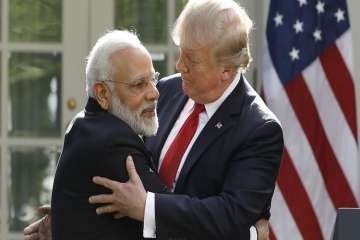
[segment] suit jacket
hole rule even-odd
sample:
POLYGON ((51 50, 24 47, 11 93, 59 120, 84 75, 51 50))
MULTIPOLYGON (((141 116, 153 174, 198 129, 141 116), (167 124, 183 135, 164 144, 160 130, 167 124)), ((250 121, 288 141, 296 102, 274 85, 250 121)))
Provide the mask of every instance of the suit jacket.
MULTIPOLYGON (((239 83, 234 90, 222 104, 203 129, 189 153, 178 178, 174 192, 181 195, 155 194, 155 203, 156 233, 158 239, 249 239, 249 229, 258 219, 269 216, 270 205, 280 164, 283 147, 283 139, 281 125, 275 116, 265 105, 261 98, 242 76, 239 83)), ((158 87, 160 94, 158 107, 159 123, 160 127, 157 136, 146 139, 146 145, 153 153, 154 159, 157 165, 162 147, 176 120, 188 98, 182 91, 181 79, 179 75, 169 77, 159 82, 158 87)))
POLYGON ((127 124, 111 114, 102 110, 95 100, 90 98, 82 115, 76 117, 73 121, 71 129, 65 136, 64 145, 55 176, 52 195, 52 231, 54 240, 72 240, 93 239, 99 240, 140 239, 142 235, 142 223, 128 218, 114 220, 111 214, 97 216, 95 210, 98 206, 87 203, 90 195, 108 194, 112 192, 92 182, 92 176, 102 176, 125 183, 128 179, 125 163, 126 156, 133 155, 135 165, 146 190, 161 192, 167 191, 164 185, 160 182, 152 163, 150 154, 146 149, 142 140, 127 124))

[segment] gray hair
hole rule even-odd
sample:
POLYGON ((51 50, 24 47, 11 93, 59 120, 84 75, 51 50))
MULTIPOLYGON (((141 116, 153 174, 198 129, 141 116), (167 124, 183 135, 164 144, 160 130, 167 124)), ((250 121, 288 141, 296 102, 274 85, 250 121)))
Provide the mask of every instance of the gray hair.
POLYGON ((172 35, 174 42, 181 47, 193 49, 204 47, 210 47, 213 55, 219 64, 232 66, 246 70, 251 62, 251 57, 249 45, 249 35, 253 25, 252 21, 246 12, 242 7, 232 0, 189 0, 185 7, 176 21, 172 35))
POLYGON ((93 86, 96 80, 103 81, 111 79, 112 75, 112 67, 110 62, 110 58, 112 54, 120 50, 131 48, 138 48, 143 49, 147 52, 146 48, 142 45, 139 39, 136 34, 125 30, 115 30, 107 33, 98 39, 96 43, 90 52, 87 59, 86 70, 86 90, 88 97, 94 97, 93 90, 93 86))

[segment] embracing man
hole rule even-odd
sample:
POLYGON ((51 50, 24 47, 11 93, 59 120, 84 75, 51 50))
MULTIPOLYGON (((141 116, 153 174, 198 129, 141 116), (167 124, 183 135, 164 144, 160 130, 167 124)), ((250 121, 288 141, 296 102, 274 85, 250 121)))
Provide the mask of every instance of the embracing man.
MULTIPOLYGON (((160 96, 157 110, 159 115, 159 129, 156 136, 145 139, 146 145, 151 152, 161 179, 174 194, 159 193, 143 186, 138 177, 140 170, 129 167, 130 180, 126 182, 103 176, 94 178, 94 182, 111 190, 111 192, 90 197, 89 202, 93 204, 104 204, 96 209, 97 214, 106 216, 110 213, 128 217, 143 222, 143 236, 148 238, 169 239, 249 239, 250 235, 249 228, 259 220, 270 218, 270 207, 283 149, 283 141, 281 125, 256 92, 248 83, 243 75, 251 60, 249 44, 249 36, 252 26, 252 21, 241 6, 232 0, 189 0, 176 22, 173 34, 174 41, 180 47, 180 55, 176 66, 180 74, 162 79, 157 86, 160 96)), ((25 230, 28 235, 39 229, 42 225, 38 223, 25 230)), ((259 234, 258 239, 266 239, 267 235, 259 234)))
POLYGON ((95 183, 102 185, 112 190, 112 195, 93 196, 89 199, 91 203, 108 204, 97 209, 99 214, 116 212, 144 222, 144 232, 150 237, 161 239, 249 239, 249 227, 262 218, 269 218, 271 202, 283 150, 283 139, 281 126, 278 120, 266 106, 260 97, 245 79, 242 73, 246 70, 251 59, 249 45, 249 34, 252 27, 252 22, 245 10, 232 0, 189 0, 176 22, 173 34, 174 42, 180 47, 180 54, 176 67, 180 74, 162 79, 157 85, 160 95, 158 107, 159 121, 159 130, 156 136, 145 139, 146 145, 151 151, 161 179, 176 194, 167 194, 147 192, 136 182, 121 183, 98 177, 94 179, 95 183), (131 199, 143 199, 136 202, 131 199))
MULTIPOLYGON (((84 111, 80 112, 72 121, 67 131, 64 142, 63 150, 57 168, 53 188, 51 205, 52 209, 52 239, 57 240, 101 239, 106 240, 125 239, 138 239, 142 234, 142 223, 138 221, 127 218, 114 219, 112 215, 106 215, 98 216, 95 211, 96 207, 88 203, 89 195, 111 193, 104 188, 93 184, 91 180, 94 175, 100 175, 118 181, 124 182, 129 179, 126 168, 126 158, 131 155, 138 173, 147 190, 158 192, 166 192, 166 187, 160 182, 151 159, 151 154, 146 150, 141 136, 151 136, 156 134, 158 127, 156 108, 159 93, 156 87, 158 76, 153 67, 150 54, 140 42, 136 35, 127 31, 112 31, 100 38, 92 49, 88 58, 86 69, 86 79, 88 100, 84 111)), ((133 167, 128 164, 128 168, 133 167)))

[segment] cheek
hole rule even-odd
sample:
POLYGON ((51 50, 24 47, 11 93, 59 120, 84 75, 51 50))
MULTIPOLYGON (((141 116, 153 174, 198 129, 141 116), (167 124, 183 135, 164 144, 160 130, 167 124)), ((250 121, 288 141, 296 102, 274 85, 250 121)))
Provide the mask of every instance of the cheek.
POLYGON ((126 103, 125 103, 130 109, 135 111, 137 110, 142 106, 144 102, 144 98, 138 95, 138 96, 135 95, 133 96, 128 97, 126 103))
POLYGON ((196 70, 191 71, 190 76, 191 74, 190 80, 191 78, 191 83, 195 86, 201 85, 203 81, 203 78, 206 77, 207 73, 199 69, 194 69, 196 70))
POLYGON ((197 79, 197 84, 196 84, 199 89, 203 91, 207 91, 207 89, 211 89, 214 85, 214 76, 210 71, 208 72, 203 72, 198 74, 197 79))
POLYGON ((204 93, 213 88, 216 84, 215 79, 216 81, 216 77, 217 72, 211 67, 205 66, 207 67, 200 67, 192 69, 191 70, 185 77, 189 81, 183 81, 183 89, 186 91, 191 91, 202 92, 204 93))
POLYGON ((118 96, 121 102, 131 110, 136 110, 140 108, 144 101, 144 96, 142 95, 137 95, 131 94, 127 91, 129 90, 127 90, 119 92, 118 96))

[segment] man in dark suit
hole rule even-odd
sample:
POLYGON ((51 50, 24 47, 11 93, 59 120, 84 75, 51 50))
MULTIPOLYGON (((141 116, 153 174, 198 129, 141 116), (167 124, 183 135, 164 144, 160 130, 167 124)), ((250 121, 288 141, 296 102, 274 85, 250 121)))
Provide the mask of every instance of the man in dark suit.
POLYGON ((142 223, 129 218, 114 219, 113 214, 98 216, 95 211, 96 206, 88 204, 89 196, 95 194, 112 194, 106 189, 91 182, 91 178, 96 175, 102 176, 125 183, 129 178, 126 169, 126 159, 130 154, 146 190, 157 192, 166 192, 166 187, 160 181, 152 162, 150 152, 146 150, 144 143, 139 135, 150 136, 156 133, 158 125, 156 113, 156 105, 159 95, 156 86, 158 75, 155 73, 150 55, 140 42, 136 35, 126 31, 114 31, 108 33, 98 40, 90 53, 86 70, 88 100, 84 111, 79 113, 73 120, 68 129, 65 137, 63 149, 56 171, 52 195, 52 235, 54 240, 64 239, 68 240, 91 239, 97 240, 134 239, 140 239, 142 235, 142 223))
POLYGON ((176 194, 170 195, 146 192, 140 181, 136 181, 137 175, 135 168, 129 169, 130 181, 122 183, 99 177, 94 178, 94 182, 111 189, 113 194, 90 197, 90 203, 103 203, 108 205, 97 208, 97 214, 116 213, 144 222, 144 236, 162 239, 249 239, 249 227, 259 219, 269 217, 270 205, 283 148, 282 130, 279 122, 244 78, 242 73, 246 70, 251 59, 248 39, 252 23, 245 11, 232 0, 190 0, 177 21, 173 38, 180 48, 180 55, 176 67, 181 74, 164 79, 157 85, 161 94, 158 107, 160 126, 157 137, 145 139, 147 146, 152 150, 161 178, 176 194), (177 160, 174 165, 170 156, 177 160))
MULTIPOLYGON (((112 52, 106 47, 99 47, 108 41, 100 39, 90 55, 87 70, 88 93, 90 97, 83 116, 77 117, 65 139, 64 149, 56 176, 53 199, 54 229, 54 236, 60 236, 64 239, 83 239, 92 237, 96 239, 117 238, 140 238, 141 232, 137 225, 132 223, 127 219, 114 222, 109 215, 96 219, 94 208, 87 205, 84 201, 89 194, 108 193, 102 189, 90 184, 92 175, 101 175, 114 180, 123 181, 127 179, 125 172, 124 161, 126 154, 134 155, 136 168, 147 190, 154 192, 160 192, 164 190, 162 186, 149 169, 148 155, 141 142, 134 132, 145 135, 150 135, 155 132, 152 126, 149 131, 136 124, 143 114, 151 118, 154 114, 153 103, 139 114, 134 116, 132 120, 127 117, 132 115, 130 110, 124 113, 124 108, 117 107, 119 101, 115 96, 122 99, 125 104, 133 109, 138 109, 144 99, 150 102, 156 100, 158 96, 151 83, 154 79, 152 67, 149 62, 147 51, 121 51, 111 57, 112 68, 116 70, 112 72, 113 76, 109 77, 106 73, 96 72, 107 68, 96 66, 101 62, 107 65, 107 61, 97 59, 93 55, 104 53, 103 59, 112 52), (150 77, 137 77, 139 71, 150 72, 150 77), (134 60, 144 59, 138 63, 134 60)), ((210 105, 204 106, 212 111, 214 116, 209 124, 219 119, 215 126, 216 130, 210 129, 205 137, 198 136, 204 144, 200 143, 200 155, 210 152, 197 160, 204 168, 195 167, 190 171, 184 172, 176 185, 175 193, 186 193, 191 197, 203 198, 207 196, 215 196, 221 191, 222 179, 226 177, 228 163, 222 161, 223 157, 227 162, 238 146, 233 144, 229 132, 234 132, 234 138, 238 134, 233 130, 237 123, 240 109, 247 109, 250 103, 259 104, 264 112, 268 111, 250 87, 242 79, 238 86, 231 95, 235 100, 226 100, 222 107, 217 110, 210 105), (225 135, 229 146, 224 148, 223 142, 225 135), (227 117, 229 109, 232 114, 231 118, 227 117), (252 96, 249 103, 248 98, 251 92, 252 96), (219 151, 224 151, 222 155, 218 155, 219 151), (183 180, 189 177, 189 181, 183 180)), ((178 76, 161 81, 159 88, 164 94, 160 104, 161 120, 164 125, 158 138, 148 139, 147 144, 159 157, 162 143, 163 144, 172 124, 188 99, 181 90, 181 80, 178 76)), ((48 216, 27 228, 25 232, 25 239, 51 239, 50 218, 48 216)), ((159 239, 167 236, 161 232, 165 229, 175 236, 180 232, 187 235, 191 234, 195 229, 182 229, 181 225, 170 228, 163 226, 159 221, 158 228, 159 239)), ((213 236, 209 229, 198 229, 203 232, 200 236, 213 236)), ((118 32, 105 35, 119 38, 116 43, 125 36, 113 35, 118 32)), ((140 196, 130 201, 145 201, 140 196)), ((111 197, 116 200, 116 188, 111 197)), ((152 235, 146 229, 143 236, 152 235)), ((142 220, 140 215, 133 218, 142 220)), ((199 142, 193 148, 199 148, 199 142)), ((169 148, 165 142, 164 148, 169 148)), ((241 146, 244 141, 238 142, 241 146)), ((173 131, 178 131, 174 126, 173 131)), ((245 129, 251 129, 245 125, 245 129)), ((200 122, 204 123, 203 118, 200 122)))
MULTIPOLYGON (((283 141, 281 125, 259 96, 244 78, 243 73, 250 63, 249 38, 252 23, 245 10, 232 0, 190 0, 177 20, 173 38, 180 48, 180 54, 177 69, 182 75, 171 76, 160 81, 158 85, 160 96, 158 107, 160 129, 155 137, 146 139, 146 144, 153 153, 162 181, 177 194, 172 195, 148 193, 139 184, 132 181, 125 183, 114 182, 104 178, 95 178, 93 182, 110 188, 118 197, 114 200, 105 195, 91 197, 89 202, 108 204, 97 209, 98 214, 116 212, 144 222, 144 230, 148 237, 155 237, 159 239, 249 239, 249 227, 262 218, 270 218, 270 206, 283 150, 283 141), (146 201, 133 203, 132 199, 146 198, 146 201)), ((136 171, 132 168, 131 175, 136 177, 136 171)))

